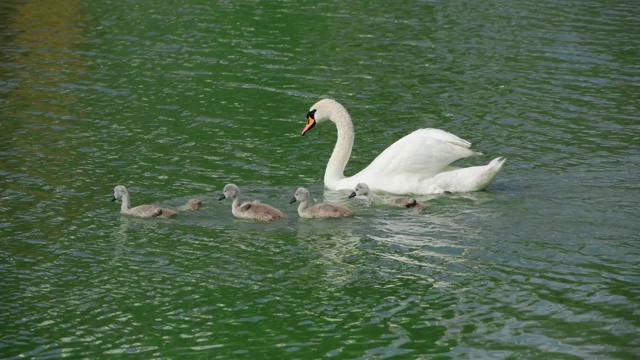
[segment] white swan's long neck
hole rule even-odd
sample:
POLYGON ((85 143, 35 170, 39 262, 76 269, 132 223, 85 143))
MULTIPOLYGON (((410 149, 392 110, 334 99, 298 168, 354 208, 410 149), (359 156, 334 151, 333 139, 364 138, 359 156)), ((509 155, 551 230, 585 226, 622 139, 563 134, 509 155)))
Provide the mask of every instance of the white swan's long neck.
POLYGON ((126 213, 124 212, 128 212, 131 208, 130 201, 130 197, 129 193, 126 193, 122 196, 121 201, 121 212, 126 213))
POLYGON ((344 178, 344 169, 345 169, 351 154, 354 140, 354 131, 351 118, 347 111, 341 106, 334 108, 329 119, 335 123, 337 130, 337 140, 333 151, 326 168, 324 179, 325 184, 329 185, 338 181, 344 178))

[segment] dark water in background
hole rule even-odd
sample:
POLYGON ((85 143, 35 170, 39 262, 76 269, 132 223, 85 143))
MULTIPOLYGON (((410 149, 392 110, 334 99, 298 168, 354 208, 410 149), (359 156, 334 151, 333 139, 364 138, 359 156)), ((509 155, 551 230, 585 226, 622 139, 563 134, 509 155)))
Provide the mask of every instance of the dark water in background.
MULTIPOLYGON (((640 352, 639 182, 640 108, 640 4, 634 1, 446 2, 274 2, 136 1, 69 1, 8 1, 0 4, 0 353, 2 358, 190 358, 555 358, 636 358, 640 352), (356 173, 397 138, 419 127, 440 127, 471 141, 486 157, 507 156, 508 162, 487 192, 430 198, 427 215, 352 202, 356 217, 337 221, 302 221, 287 203, 298 186, 309 186, 316 199, 340 199, 344 194, 323 191, 321 178, 336 136, 332 124, 321 124, 307 138, 299 136, 308 107, 326 95, 344 103, 356 123, 356 143, 347 174, 356 173), (134 204, 157 202, 173 207, 196 195, 204 199, 207 208, 170 221, 146 221, 121 216, 109 198, 116 183, 130 187, 134 204), (232 219, 228 203, 217 203, 217 196, 228 181, 238 183, 247 196, 281 207, 291 218, 280 224, 258 224, 232 219)), ((480 164, 476 158, 461 165, 480 164)))

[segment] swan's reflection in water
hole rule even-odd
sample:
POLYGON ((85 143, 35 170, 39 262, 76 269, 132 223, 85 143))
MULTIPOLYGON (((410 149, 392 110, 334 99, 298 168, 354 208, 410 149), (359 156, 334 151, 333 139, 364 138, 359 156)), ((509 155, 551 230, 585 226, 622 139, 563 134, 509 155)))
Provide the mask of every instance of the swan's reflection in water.
POLYGON ((324 201, 350 205, 356 215, 352 218, 336 219, 301 219, 296 223, 298 238, 320 255, 317 259, 326 271, 327 279, 335 285, 345 284, 357 280, 364 272, 381 276, 407 277, 427 282, 436 287, 448 287, 457 271, 468 272, 474 265, 468 263, 468 253, 478 247, 478 240, 482 235, 482 222, 492 215, 482 211, 477 204, 491 200, 492 196, 485 194, 469 194, 446 196, 423 196, 419 198, 427 203, 429 209, 422 214, 413 210, 368 203, 361 199, 347 200, 348 191, 335 191, 314 189, 314 193, 323 195, 313 200, 324 201))

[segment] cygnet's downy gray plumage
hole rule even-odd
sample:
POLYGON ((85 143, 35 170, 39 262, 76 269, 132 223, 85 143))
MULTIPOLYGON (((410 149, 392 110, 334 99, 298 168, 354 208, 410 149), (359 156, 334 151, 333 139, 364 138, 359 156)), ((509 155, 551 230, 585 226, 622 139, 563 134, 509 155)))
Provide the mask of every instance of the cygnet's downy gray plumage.
POLYGON ((350 209, 340 205, 328 203, 321 203, 310 206, 311 196, 308 190, 304 188, 298 188, 295 193, 293 198, 290 203, 298 202, 298 213, 301 218, 317 218, 340 217, 345 217, 352 216, 353 213, 350 209))
POLYGON ((258 202, 242 202, 241 194, 239 188, 234 184, 227 184, 223 190, 223 194, 219 197, 219 201, 229 197, 233 200, 232 205, 232 214, 238 218, 258 220, 265 221, 269 221, 287 219, 287 216, 281 211, 269 205, 258 202))
POLYGON ((401 197, 387 198, 384 199, 378 196, 371 191, 367 184, 363 183, 358 183, 355 188, 355 190, 347 197, 350 199, 357 196, 365 196, 370 202, 375 203, 384 203, 401 207, 417 209, 415 210, 419 211, 423 211, 428 208, 424 203, 419 201, 414 198, 401 197))
POLYGON ((202 206, 202 202, 201 200, 197 198, 192 198, 194 199, 191 199, 185 204, 177 208, 178 211, 192 211, 200 209, 202 206))
POLYGON ((119 185, 114 188, 114 191, 112 201, 121 200, 121 213, 144 218, 159 217, 169 218, 177 216, 177 212, 173 210, 154 205, 141 205, 132 208, 130 202, 130 196, 128 191, 125 186, 119 185))

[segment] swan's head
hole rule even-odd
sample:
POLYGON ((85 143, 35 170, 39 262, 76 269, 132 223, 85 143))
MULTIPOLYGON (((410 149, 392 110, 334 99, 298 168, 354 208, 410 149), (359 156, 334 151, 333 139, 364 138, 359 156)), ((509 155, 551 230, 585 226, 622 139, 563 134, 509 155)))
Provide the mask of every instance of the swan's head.
POLYGON ((355 188, 355 190, 347 197, 350 199, 357 196, 364 195, 364 196, 368 195, 370 190, 368 186, 364 183, 358 183, 355 188))
POLYGON ((297 201, 300 202, 308 201, 310 198, 310 194, 308 190, 304 188, 298 188, 295 193, 294 196, 290 202, 291 203, 293 203, 297 201))
POLYGON ((324 99, 319 101, 311 107, 307 115, 307 123, 303 130, 301 134, 303 135, 316 125, 318 123, 330 119, 334 110, 340 108, 345 109, 337 101, 330 99, 324 99))
POLYGON ((128 192, 125 186, 119 185, 114 188, 113 199, 112 197, 111 201, 115 201, 118 200, 118 201, 122 200, 123 197, 128 194, 128 192))
POLYGON ((234 199, 238 196, 239 192, 240 192, 238 187, 234 184, 228 184, 224 187, 223 191, 218 200, 222 200, 226 198, 229 198, 234 199))

